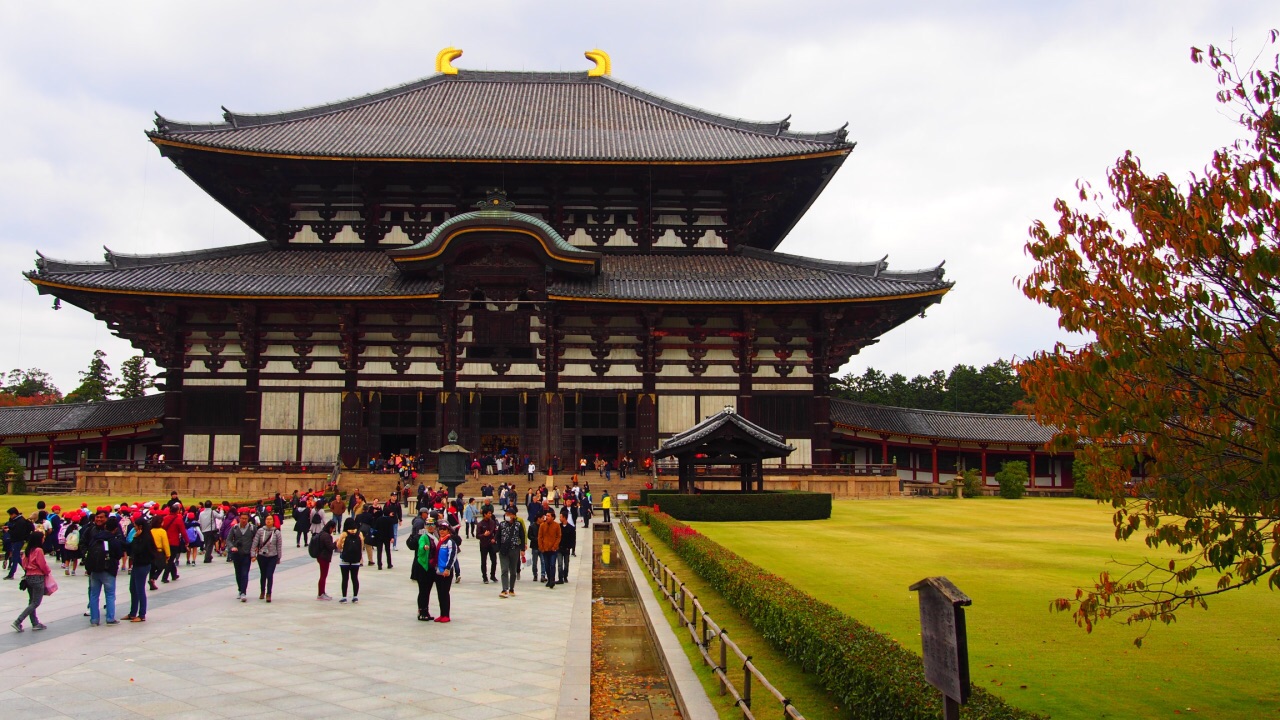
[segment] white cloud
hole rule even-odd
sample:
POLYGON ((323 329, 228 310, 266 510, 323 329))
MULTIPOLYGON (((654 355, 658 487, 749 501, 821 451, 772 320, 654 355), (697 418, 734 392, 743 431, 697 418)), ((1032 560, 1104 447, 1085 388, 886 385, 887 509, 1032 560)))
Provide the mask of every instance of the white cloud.
POLYGON ((6 3, 0 7, 0 135, 7 145, 0 166, 0 266, 10 311, 0 315, 0 368, 40 366, 68 390, 95 347, 103 347, 116 367, 132 351, 85 312, 70 307, 56 313, 18 275, 31 267, 35 252, 75 259, 97 259, 104 244, 123 252, 156 252, 252 241, 256 237, 158 155, 142 137, 155 109, 175 119, 216 120, 220 105, 247 112, 287 109, 354 95, 428 75, 439 47, 463 47, 462 68, 564 69, 589 67, 581 52, 598 45, 612 53, 616 78, 715 111, 759 120, 791 115, 795 129, 831 129, 847 121, 858 146, 823 196, 782 245, 785 251, 837 259, 875 259, 887 253, 894 268, 930 267, 943 259, 957 288, 923 320, 912 320, 854 359, 851 370, 869 365, 909 374, 1033 352, 1063 338, 1052 314, 1025 301, 1013 281, 1031 267, 1022 250, 1031 221, 1050 217, 1053 198, 1070 194, 1078 177, 1103 186, 1107 167, 1127 148, 1138 152, 1149 166, 1179 177, 1204 165, 1212 149, 1233 140, 1236 128, 1216 108, 1210 71, 1189 64, 1187 47, 1239 39, 1243 47, 1259 48, 1267 28, 1259 5, 1235 2, 1033 3, 708 2, 564 3, 479 2, 443 7, 433 3, 255 2, 228 0, 214 4, 132 3, 6 3))

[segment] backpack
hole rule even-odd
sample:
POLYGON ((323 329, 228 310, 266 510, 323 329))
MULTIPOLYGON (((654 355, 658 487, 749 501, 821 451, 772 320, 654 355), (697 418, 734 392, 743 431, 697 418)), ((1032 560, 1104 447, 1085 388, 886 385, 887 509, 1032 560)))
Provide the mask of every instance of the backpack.
POLYGON ((359 533, 347 535, 343 547, 340 558, 342 562, 352 564, 358 564, 361 562, 362 542, 359 533))
POLYGON ((310 541, 308 547, 308 551, 311 558, 316 559, 320 557, 320 548, 321 534, 315 534, 310 541))
POLYGON ((109 556, 106 546, 106 541, 93 541, 91 538, 86 554, 84 562, 85 568, 91 572, 100 572, 106 570, 109 556))
POLYGON ((197 526, 193 526, 186 529, 187 542, 193 545, 201 543, 200 531, 197 526))
POLYGON ((421 536, 420 532, 415 531, 406 539, 406 547, 410 550, 416 553, 418 549, 421 536))
POLYGON ((77 551, 79 547, 80 531, 78 529, 73 532, 65 532, 63 537, 64 547, 67 551, 77 551))

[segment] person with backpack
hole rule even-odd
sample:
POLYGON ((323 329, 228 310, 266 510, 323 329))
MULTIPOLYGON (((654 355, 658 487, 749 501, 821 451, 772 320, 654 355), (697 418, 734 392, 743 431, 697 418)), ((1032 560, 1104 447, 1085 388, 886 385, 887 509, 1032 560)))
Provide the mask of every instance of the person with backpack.
POLYGON ((94 516, 93 526, 82 532, 82 540, 85 544, 85 568, 89 573, 89 609, 91 626, 97 627, 102 623, 100 600, 105 591, 105 620, 108 625, 118 624, 115 614, 115 589, 120 560, 124 553, 124 541, 119 529, 119 518, 109 518, 109 509, 99 507, 94 516))
POLYGON ((336 546, 339 553, 339 567, 341 575, 342 595, 339 603, 348 603, 348 587, 349 581, 354 592, 352 603, 358 602, 359 584, 359 572, 362 561, 362 552, 363 540, 359 530, 359 526, 354 518, 348 518, 345 522, 342 535, 338 539, 336 546))
POLYGON ((83 555, 80 549, 80 534, 82 529, 79 514, 75 514, 67 518, 62 529, 62 552, 64 575, 75 575, 83 555))
POLYGON ((161 576, 161 582, 166 583, 179 579, 178 566, 179 559, 185 551, 186 544, 185 527, 180 505, 173 505, 161 513, 161 525, 167 535, 170 554, 161 576))
POLYGON ((322 526, 321 531, 313 535, 308 545, 309 555, 316 560, 319 566, 319 576, 317 601, 329 601, 333 599, 326 592, 327 577, 336 545, 333 534, 336 529, 336 523, 332 519, 322 526))
POLYGON ((156 546, 155 539, 141 513, 137 511, 132 518, 133 527, 126 539, 127 552, 131 561, 129 590, 130 594, 130 612, 124 619, 136 623, 145 621, 147 612, 147 593, 150 571, 153 564, 160 561, 161 549, 156 546))
MULTIPOLYGON (((6 548, 6 556, 9 567, 9 571, 5 579, 12 580, 18 567, 21 563, 19 559, 22 555, 22 551, 29 537, 35 530, 34 524, 20 513, 16 507, 10 507, 8 511, 9 520, 6 524, 6 533, 8 537, 8 544, 6 548)), ((43 559, 43 550, 40 555, 43 559)))
MULTIPOLYGON (((313 537, 323 532, 326 522, 322 506, 314 500, 308 500, 307 505, 310 523, 310 535, 313 537)), ((337 525, 335 521, 335 530, 337 525)), ((332 539, 332 532, 330 536, 332 539)))
POLYGON ((269 515, 265 518, 263 526, 255 533, 251 548, 251 560, 257 560, 260 573, 260 594, 259 599, 271 604, 275 570, 281 558, 283 545, 281 531, 276 527, 276 515, 269 515))
POLYGON ((185 531, 187 544, 186 553, 186 565, 191 566, 195 565, 200 550, 204 544, 204 538, 199 524, 197 512, 193 511, 187 514, 187 518, 185 522, 186 527, 185 531))
POLYGON ((362 543, 368 566, 373 566, 373 558, 375 537, 375 528, 374 523, 378 510, 362 502, 360 511, 354 513, 354 517, 361 536, 362 543))

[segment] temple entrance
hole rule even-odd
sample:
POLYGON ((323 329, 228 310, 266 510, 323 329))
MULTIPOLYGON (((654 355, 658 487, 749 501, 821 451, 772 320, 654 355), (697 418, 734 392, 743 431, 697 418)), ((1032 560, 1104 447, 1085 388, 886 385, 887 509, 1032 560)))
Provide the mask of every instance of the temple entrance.
POLYGON ((582 457, 587 458, 589 470, 594 472, 596 456, 616 464, 619 452, 619 439, 617 435, 585 435, 581 437, 582 457))
POLYGON ((381 457, 386 458, 394 454, 417 454, 417 436, 410 434, 381 434, 380 449, 381 457))

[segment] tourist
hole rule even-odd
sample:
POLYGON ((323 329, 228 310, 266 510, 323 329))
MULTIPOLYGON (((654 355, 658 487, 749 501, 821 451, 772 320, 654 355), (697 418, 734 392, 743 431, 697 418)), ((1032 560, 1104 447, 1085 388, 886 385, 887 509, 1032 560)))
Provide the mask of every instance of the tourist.
POLYGON ((295 548, 299 548, 304 544, 310 545, 310 536, 312 522, 311 517, 311 513, 305 500, 299 499, 294 505, 292 509, 292 518, 294 522, 295 542, 295 548))
POLYGON ((350 581, 351 588, 354 592, 353 602, 358 602, 359 584, 359 573, 361 562, 363 540, 359 531, 359 527, 354 518, 348 518, 345 522, 342 535, 338 539, 336 546, 339 552, 339 567, 341 575, 342 595, 339 603, 348 603, 348 586, 350 581))
POLYGON ((498 551, 496 542, 498 530, 498 524, 494 517, 494 513, 492 505, 485 504, 483 511, 483 517, 476 525, 475 534, 478 539, 481 558, 481 574, 483 582, 487 585, 490 581, 497 582, 497 555, 498 551), (489 568, 486 573, 486 562, 489 568))
POLYGON ((115 589, 120 559, 124 553, 124 542, 119 530, 119 518, 109 518, 109 508, 101 507, 96 510, 93 527, 86 529, 87 537, 84 542, 85 568, 89 574, 89 609, 91 626, 98 627, 102 621, 100 602, 105 590, 105 620, 107 625, 116 625, 118 621, 115 616, 115 589))
POLYGON ((336 530, 336 523, 331 520, 323 525, 320 532, 316 533, 311 539, 308 546, 310 556, 316 559, 319 567, 318 594, 317 601, 331 601, 331 597, 327 595, 326 586, 329 569, 336 546, 336 542, 333 535, 336 530))
POLYGON ((403 519, 403 506, 402 506, 399 492, 398 492, 390 498, 387 504, 384 508, 384 512, 388 514, 392 517, 391 531, 389 538, 389 546, 393 549, 397 547, 398 543, 398 533, 399 527, 403 519))
POLYGON ((60 556, 63 561, 64 575, 75 575, 83 555, 80 546, 80 537, 82 529, 81 523, 82 519, 80 511, 76 511, 68 516, 61 529, 62 535, 60 556))
POLYGON ((251 509, 247 508, 240 508, 237 523, 230 531, 227 541, 227 552, 233 564, 238 592, 237 598, 242 602, 247 602, 247 591, 250 565, 252 557, 255 534, 255 529, 249 522, 251 509))
MULTIPOLYGON (((5 579, 12 580, 19 565, 23 547, 27 544, 28 539, 35 529, 33 523, 22 515, 14 506, 8 509, 8 520, 5 527, 8 543, 5 549, 7 561, 9 565, 9 571, 5 579)), ((42 549, 40 557, 44 559, 44 554, 42 549)))
POLYGON ((251 561, 257 559, 260 573, 260 594, 259 599, 271 604, 274 576, 275 570, 281 558, 283 545, 281 533, 276 526, 276 516, 270 515, 265 518, 263 527, 255 533, 251 547, 251 561))
MULTIPOLYGON (((532 581, 538 582, 540 577, 539 569, 541 565, 542 555, 538 539, 541 526, 539 519, 541 513, 535 513, 533 508, 541 506, 531 504, 529 510, 529 517, 527 531, 528 545, 531 551, 531 558, 530 563, 532 571, 532 581)), ((545 575, 541 575, 541 581, 546 582, 545 575)))
POLYGON ((332 514, 331 520, 335 523, 335 527, 340 528, 345 528, 344 516, 347 506, 341 494, 336 494, 333 499, 328 505, 332 514))
POLYGON ((543 576, 542 580, 546 583, 548 588, 552 588, 556 585, 558 560, 560 551, 561 531, 560 526, 555 520, 554 512, 547 512, 542 515, 538 524, 538 546, 542 556, 541 562, 543 576))
POLYGON ((353 507, 354 518, 360 533, 366 559, 368 567, 374 565, 373 558, 374 550, 373 546, 375 530, 373 523, 377 512, 377 508, 371 508, 362 502, 358 511, 353 507))
POLYGON ((178 568, 178 561, 185 551, 186 544, 185 527, 180 504, 175 501, 161 513, 161 526, 166 533, 170 550, 170 554, 161 576, 161 583, 167 583, 179 579, 178 568))
POLYGON ((184 522, 185 528, 184 532, 187 544, 186 549, 186 566, 195 565, 198 554, 204 544, 204 537, 199 527, 197 506, 193 506, 187 514, 184 522))
POLYGON ((393 569, 391 547, 395 523, 394 515, 389 511, 375 511, 375 516, 373 521, 372 542, 376 547, 377 565, 379 570, 383 569, 383 556, 385 551, 387 569, 393 569))
POLYGON ((431 593, 436 581, 436 564, 438 560, 439 545, 434 524, 428 524, 416 536, 415 556, 411 572, 411 579, 418 584, 417 604, 419 621, 429 621, 434 620, 429 611, 431 593))
POLYGON ((478 518, 477 513, 477 509, 474 498, 468 498, 463 511, 463 520, 465 524, 465 537, 474 537, 478 518))
POLYGON ((610 514, 612 506, 612 498, 606 489, 602 494, 602 498, 601 507, 603 511, 603 521, 607 523, 611 522, 611 518, 610 514))
MULTIPOLYGON (((322 507, 314 500, 307 500, 307 507, 310 523, 309 532, 313 539, 317 535, 323 532, 326 523, 322 507)), ((335 530, 337 525, 335 521, 335 530)))
POLYGON ((162 570, 166 566, 173 551, 169 544, 168 534, 162 526, 162 517, 155 516, 143 527, 149 527, 155 544, 158 550, 149 575, 149 588, 154 591, 159 589, 155 582, 162 570))
POLYGON ((434 619, 436 623, 450 623, 450 594, 456 562, 456 544, 453 540, 450 529, 447 524, 438 524, 439 546, 437 551, 436 574, 435 580, 437 593, 437 599, 440 615, 434 619))
POLYGON ((132 517, 133 528, 127 540, 127 552, 131 562, 129 590, 130 594, 130 612, 124 619, 133 622, 144 622, 147 614, 147 593, 150 570, 154 563, 163 562, 160 558, 162 550, 156 546, 155 537, 150 531, 141 511, 136 511, 132 517))
POLYGON ((28 593, 28 604, 11 625, 16 632, 23 632, 22 622, 29 617, 33 630, 43 630, 47 627, 39 622, 36 612, 46 594, 51 594, 56 587, 54 582, 42 548, 44 537, 39 531, 31 533, 24 537, 25 545, 25 554, 20 546, 12 550, 11 560, 21 555, 21 563, 24 573, 23 583, 28 593))
POLYGON ((561 509, 560 528, 561 534, 558 558, 558 567, 559 583, 563 584, 568 582, 570 556, 576 556, 576 523, 570 522, 568 513, 561 509))
POLYGON ((508 506, 505 510, 503 522, 497 526, 496 543, 502 574, 502 589, 499 596, 504 599, 515 595, 515 588, 521 565, 525 562, 525 529, 521 526, 514 506, 508 506))
POLYGON ((204 563, 211 563, 213 554, 220 540, 220 530, 223 514, 220 507, 215 507, 210 500, 206 500, 199 515, 199 526, 204 538, 204 563))
POLYGON ((527 477, 527 481, 531 483, 534 481, 534 476, 536 472, 536 464, 531 461, 527 465, 526 469, 527 477))

